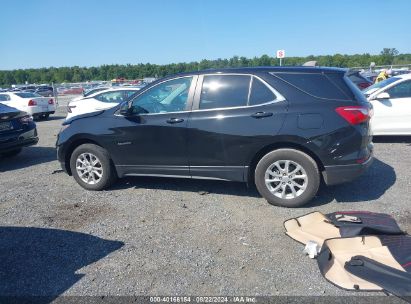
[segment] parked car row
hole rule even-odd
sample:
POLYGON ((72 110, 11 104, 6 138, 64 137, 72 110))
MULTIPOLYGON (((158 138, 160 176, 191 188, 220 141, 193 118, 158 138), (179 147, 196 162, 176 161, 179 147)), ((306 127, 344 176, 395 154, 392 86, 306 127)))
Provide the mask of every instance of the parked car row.
POLYGON ((52 86, 44 85, 40 85, 36 86, 32 85, 33 86, 25 86, 17 87, 12 89, 6 90, 4 91, 19 92, 30 92, 35 93, 44 97, 54 97, 54 90, 52 86))
MULTIPOLYGON (((376 79, 378 75, 382 70, 378 70, 374 71, 366 71, 360 72, 360 75, 365 78, 369 81, 371 82, 371 84, 375 83, 376 79)), ((396 76, 400 75, 409 74, 411 73, 411 71, 407 69, 390 69, 391 76, 396 76)))
POLYGON ((79 86, 74 86, 76 87, 61 87, 57 88, 57 91, 59 95, 75 95, 82 94, 84 90, 83 88, 79 86))

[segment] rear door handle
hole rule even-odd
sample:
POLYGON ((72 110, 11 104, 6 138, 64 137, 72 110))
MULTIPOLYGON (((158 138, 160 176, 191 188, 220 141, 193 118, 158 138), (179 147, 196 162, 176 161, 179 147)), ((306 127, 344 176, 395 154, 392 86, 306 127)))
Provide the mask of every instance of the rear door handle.
POLYGON ((273 115, 273 113, 269 112, 258 112, 253 114, 250 116, 257 119, 261 118, 274 116, 273 115))
POLYGON ((184 120, 185 119, 177 118, 171 118, 166 121, 166 122, 170 124, 174 124, 183 122, 184 120))

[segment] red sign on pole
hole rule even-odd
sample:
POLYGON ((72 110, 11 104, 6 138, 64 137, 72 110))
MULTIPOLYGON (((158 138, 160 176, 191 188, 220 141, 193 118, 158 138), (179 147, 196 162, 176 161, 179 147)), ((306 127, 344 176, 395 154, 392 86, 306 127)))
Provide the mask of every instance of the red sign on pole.
POLYGON ((285 58, 285 50, 277 50, 276 57, 279 59, 285 58))

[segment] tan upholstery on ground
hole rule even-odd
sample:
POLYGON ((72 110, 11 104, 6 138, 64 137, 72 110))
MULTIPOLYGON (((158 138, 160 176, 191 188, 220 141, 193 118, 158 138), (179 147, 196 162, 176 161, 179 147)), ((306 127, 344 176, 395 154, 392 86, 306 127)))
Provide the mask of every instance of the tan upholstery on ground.
POLYGON ((401 265, 394 259, 387 247, 382 245, 379 238, 374 236, 359 236, 361 237, 345 238, 326 240, 324 244, 329 248, 332 254, 332 257, 324 274, 325 278, 341 288, 355 290, 354 286, 357 284, 360 290, 373 290, 380 291, 382 288, 372 283, 366 281, 351 274, 344 269, 344 266, 347 261, 350 261, 353 256, 361 255, 402 271, 405 271, 401 265))
POLYGON ((321 246, 326 239, 333 238, 341 237, 339 229, 332 224, 326 222, 327 218, 323 214, 319 212, 314 212, 309 214, 299 217, 295 219, 290 219, 285 222, 284 226, 286 230, 286 234, 295 240, 301 243, 306 244, 310 241, 314 241, 321 246))

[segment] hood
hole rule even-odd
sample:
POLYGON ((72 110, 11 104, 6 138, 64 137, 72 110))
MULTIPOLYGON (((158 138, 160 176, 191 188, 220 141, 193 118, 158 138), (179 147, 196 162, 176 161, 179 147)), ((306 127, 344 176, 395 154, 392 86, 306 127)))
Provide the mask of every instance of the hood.
POLYGON ((73 121, 85 118, 90 117, 96 116, 101 114, 105 111, 103 110, 96 110, 96 111, 88 113, 77 115, 71 117, 65 120, 62 124, 63 125, 68 125, 72 123, 73 121))
POLYGON ((71 102, 74 102, 82 100, 86 98, 87 97, 85 97, 81 95, 77 97, 72 99, 71 102))
POLYGON ((20 116, 26 113, 24 112, 23 112, 13 107, 8 106, 0 103, 0 120, 8 119, 19 116, 20 116))

